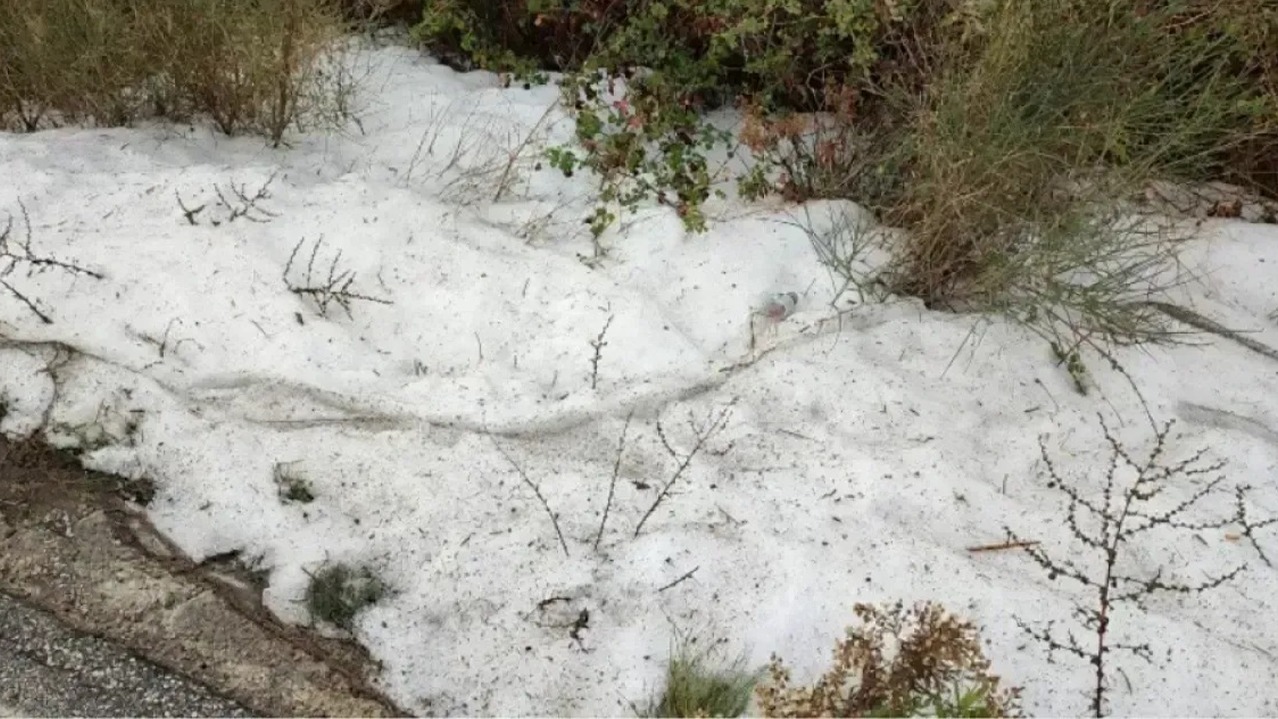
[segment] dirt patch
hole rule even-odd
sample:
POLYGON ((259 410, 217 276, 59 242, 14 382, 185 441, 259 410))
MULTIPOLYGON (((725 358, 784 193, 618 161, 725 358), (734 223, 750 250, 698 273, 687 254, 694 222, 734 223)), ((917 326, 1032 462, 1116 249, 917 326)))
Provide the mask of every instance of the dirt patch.
POLYGON ((154 662, 205 685, 259 713, 276 716, 387 716, 404 714, 372 686, 378 666, 357 643, 322 638, 305 629, 279 623, 261 604, 261 577, 242 568, 232 554, 196 565, 148 523, 144 508, 155 492, 149 483, 84 470, 72 455, 53 450, 39 440, 11 441, 0 437, 0 587, 50 612, 71 626, 118 642, 154 662))

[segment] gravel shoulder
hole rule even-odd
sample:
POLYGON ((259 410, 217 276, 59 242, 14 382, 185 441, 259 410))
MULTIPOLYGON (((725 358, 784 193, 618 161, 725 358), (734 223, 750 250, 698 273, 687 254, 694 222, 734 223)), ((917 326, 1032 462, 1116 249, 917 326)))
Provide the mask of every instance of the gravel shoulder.
POLYGON ((86 471, 74 460, 34 440, 15 442, 0 437, 0 716, 384 716, 403 715, 373 686, 378 667, 355 642, 323 638, 303 628, 282 625, 261 605, 259 580, 229 556, 196 565, 148 525, 143 506, 153 492, 148 484, 86 471))

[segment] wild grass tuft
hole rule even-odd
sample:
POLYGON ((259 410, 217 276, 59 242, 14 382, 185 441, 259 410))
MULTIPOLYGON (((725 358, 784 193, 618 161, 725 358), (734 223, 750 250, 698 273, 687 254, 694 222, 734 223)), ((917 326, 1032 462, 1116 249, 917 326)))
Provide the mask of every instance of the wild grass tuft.
POLYGON ((910 230, 897 252, 893 289, 941 308, 999 310, 1049 335, 1067 334, 1107 341, 1142 341, 1166 338, 1164 319, 1141 303, 1168 283, 1166 270, 1187 233, 1166 220, 1142 214, 1132 201, 1155 179, 1198 180, 1216 173, 1220 156, 1249 137, 1246 101, 1253 91, 1249 79, 1233 68, 1227 46, 1211 39, 1187 38, 1173 31, 1171 12, 1152 10, 1143 16, 1130 8, 1111 12, 1107 4, 1059 0, 1031 3, 995 1, 984 19, 985 34, 977 53, 953 51, 924 94, 911 98, 911 129, 904 167, 909 178, 881 209, 887 222, 910 230))
POLYGON ((695 648, 690 640, 683 639, 669 660, 665 686, 660 696, 648 708, 644 715, 652 717, 739 717, 747 711, 758 678, 757 674, 745 671, 740 660, 715 667, 714 651, 695 648))
POLYGON ((357 615, 365 608, 376 603, 386 595, 387 587, 366 567, 354 568, 342 563, 327 564, 311 576, 305 595, 305 605, 313 618, 330 623, 342 629, 350 630, 357 615))

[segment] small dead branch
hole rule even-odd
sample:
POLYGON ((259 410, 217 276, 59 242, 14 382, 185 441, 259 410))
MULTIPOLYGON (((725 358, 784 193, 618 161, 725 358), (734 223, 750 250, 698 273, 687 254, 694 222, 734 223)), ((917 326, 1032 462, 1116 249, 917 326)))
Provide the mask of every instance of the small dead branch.
POLYGON ((175 196, 178 204, 188 224, 193 226, 198 225, 197 218, 198 214, 206 208, 208 204, 202 204, 194 208, 188 208, 185 204, 179 192, 175 188, 175 196))
MULTIPOLYGON (((263 202, 271 197, 269 189, 278 174, 273 172, 259 189, 250 194, 245 183, 237 185, 233 182, 228 183, 227 189, 215 184, 214 191, 218 199, 216 204, 225 211, 225 217, 221 219, 211 219, 210 224, 215 227, 241 219, 262 224, 278 217, 278 213, 269 210, 262 206, 263 202)), ((191 225, 199 225, 198 216, 209 205, 205 203, 193 208, 187 206, 180 194, 175 189, 175 197, 186 221, 191 225)))
POLYGON ((971 553, 976 553, 1000 551, 1025 548, 1042 544, 1038 541, 1013 541, 1009 540, 1000 543, 968 547, 967 551, 971 553))
POLYGON ((633 416, 633 410, 627 416, 621 433, 609 487, 609 491, 598 531, 592 547, 598 550, 610 511, 620 470, 620 466, 625 447, 627 431, 633 416))
POLYGON ((39 305, 36 301, 13 285, 10 278, 21 264, 26 267, 26 277, 52 270, 57 270, 76 275, 82 275, 97 279, 104 279, 102 274, 71 262, 64 261, 51 256, 36 255, 31 248, 32 229, 29 214, 24 204, 19 201, 24 236, 21 240, 15 235, 14 216, 10 214, 0 232, 0 287, 24 305, 44 324, 52 324, 53 320, 39 305))
POLYGON ((597 387, 599 364, 601 359, 601 352, 603 347, 607 344, 604 338, 614 318, 614 315, 609 315, 599 334, 590 344, 593 349, 591 377, 591 389, 595 390, 597 387))
POLYGON ((699 565, 698 565, 671 582, 657 589, 657 593, 661 593, 668 590, 692 577, 699 569, 699 565))
POLYGON ((323 241, 322 237, 313 244, 303 277, 296 281, 290 278, 296 258, 306 239, 300 240, 294 248, 283 271, 283 280, 291 293, 309 298, 314 302, 321 317, 326 317, 330 307, 335 304, 344 310, 348 317, 352 318, 351 303, 358 301, 387 305, 393 304, 388 300, 364 294, 355 288, 356 274, 350 270, 339 270, 341 251, 334 255, 325 275, 323 269, 316 273, 316 263, 323 241))
POLYGON ((561 101, 557 100, 547 107, 533 127, 521 140, 515 148, 508 152, 507 160, 497 182, 497 186, 492 202, 500 202, 504 194, 510 189, 515 177, 515 168, 518 161, 525 153, 530 145, 551 116, 553 111, 558 108, 561 101))
POLYGON ((1248 514, 1246 499, 1246 494, 1251 488, 1247 486, 1237 486, 1235 490, 1236 502, 1237 522, 1242 528, 1241 537, 1246 538, 1263 562, 1270 567, 1274 566, 1272 561, 1260 546, 1255 536, 1255 531, 1266 528, 1272 525, 1278 524, 1278 517, 1272 517, 1258 521, 1253 521, 1248 514))
POLYGON ((571 556, 564 536, 559 525, 557 515, 551 508, 548 502, 540 490, 539 485, 533 482, 524 470, 497 441, 490 433, 489 437, 496 449, 518 474, 522 482, 530 488, 551 520, 555 532, 561 547, 567 558, 571 556))
MULTIPOLYGON (((219 203, 229 212, 225 221, 229 223, 241 218, 253 222, 266 222, 279 216, 279 215, 262 207, 260 203, 271 197, 269 188, 275 179, 277 173, 272 172, 263 185, 251 195, 247 193, 246 184, 236 186, 234 182, 229 183, 231 199, 228 199, 222 188, 215 184, 215 191, 219 199, 219 203)), ((220 224, 214 221, 214 225, 220 224)))
POLYGON ((737 399, 733 400, 716 414, 708 414, 704 420, 698 423, 690 416, 695 438, 692 448, 681 457, 668 439, 660 421, 657 421, 656 430, 660 440, 669 453, 679 461, 676 471, 664 485, 651 505, 636 525, 633 536, 638 537, 644 525, 670 493, 677 482, 684 474, 694 459, 701 451, 707 442, 726 427, 737 399))

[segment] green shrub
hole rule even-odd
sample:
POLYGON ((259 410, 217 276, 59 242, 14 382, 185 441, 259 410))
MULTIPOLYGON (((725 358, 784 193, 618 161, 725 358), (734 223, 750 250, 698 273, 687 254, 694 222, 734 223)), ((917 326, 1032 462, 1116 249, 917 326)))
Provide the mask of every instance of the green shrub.
MULTIPOLYGON (((538 67, 569 71, 563 86, 567 104, 577 112, 577 147, 552 148, 550 163, 569 175, 583 167, 598 174, 602 182, 601 204, 589 221, 596 236, 614 221, 616 207, 629 208, 649 198, 675 208, 689 230, 704 229, 703 204, 715 194, 712 185, 721 178, 706 161, 709 149, 727 145, 732 136, 705 123, 704 110, 746 100, 766 114, 778 109, 827 110, 831 96, 857 105, 859 115, 872 116, 877 86, 891 77, 897 84, 922 84, 920 49, 935 41, 962 0, 905 0, 891 4, 867 0, 669 0, 646 3, 617 3, 606 0, 530 0, 508 3, 489 0, 435 0, 428 5, 417 35, 438 51, 477 67, 526 74, 538 67)), ((753 177, 748 192, 761 194, 763 178, 753 177)))

